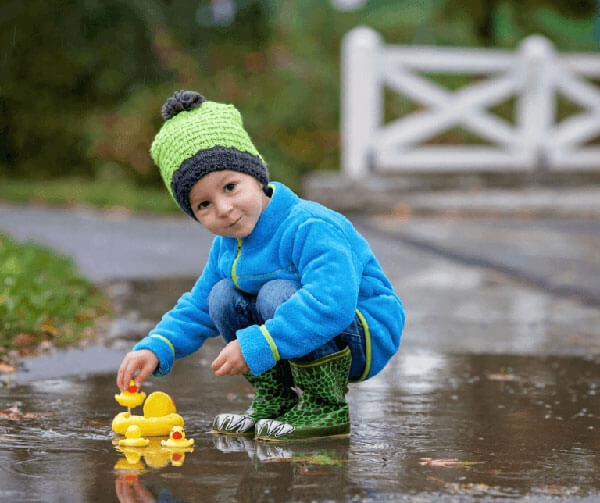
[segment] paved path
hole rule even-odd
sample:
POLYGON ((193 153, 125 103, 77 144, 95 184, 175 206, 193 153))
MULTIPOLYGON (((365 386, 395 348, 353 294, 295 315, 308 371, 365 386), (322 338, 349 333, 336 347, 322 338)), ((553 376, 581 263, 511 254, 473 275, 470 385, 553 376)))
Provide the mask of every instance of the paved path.
MULTIPOLYGON (((356 217, 353 222, 368 240, 406 306, 408 318, 403 344, 447 353, 586 354, 600 352, 600 340, 597 328, 600 324, 600 222, 596 220, 570 220, 430 218, 356 217)), ((155 218, 90 211, 75 211, 0 205, 0 228, 20 240, 32 239, 72 255, 85 274, 97 281, 111 281, 155 278, 166 284, 166 278, 179 277, 191 278, 199 275, 207 258, 212 236, 200 226, 186 217, 155 218)), ((158 319, 158 308, 146 311, 144 329, 158 319)), ((175 284, 165 295, 165 306, 175 301, 179 292, 175 284)), ((160 304, 148 298, 146 304, 160 304)), ((149 290, 146 283, 140 290, 149 290)))
POLYGON ((209 232, 188 218, 132 216, 128 214, 83 210, 72 211, 54 208, 41 208, 13 205, 0 205, 0 229, 7 232, 20 241, 31 240, 47 245, 74 258, 82 273, 96 281, 124 278, 144 278, 197 275, 207 258, 212 238, 209 232))
MULTIPOLYGON (((161 389, 175 397, 187 429, 196 439, 195 450, 182 467, 156 465, 157 457, 144 456, 144 463, 154 468, 139 472, 136 482, 178 500, 243 501, 269 494, 274 500, 323 501, 457 501, 553 501, 557 498, 581 502, 598 501, 598 399, 600 359, 600 304, 596 299, 598 221, 518 220, 447 218, 356 218, 354 222, 369 242, 407 309, 407 322, 400 351, 379 375, 350 389, 352 432, 350 440, 270 446, 206 435, 214 415, 225 410, 244 410, 251 390, 241 379, 216 379, 209 366, 223 346, 219 339, 209 339, 200 353, 177 362, 176 371, 159 381, 147 380, 145 390, 161 389), (459 467, 427 466, 427 459, 459 460, 459 467)), ((34 239, 73 255, 83 271, 105 285, 121 311, 111 330, 120 327, 108 347, 56 352, 49 357, 30 360, 14 385, 0 386, 0 412, 16 405, 23 411, 46 411, 53 414, 40 421, 7 421, 0 452, 0 491, 14 500, 46 501, 49 493, 68 500, 75 493, 81 501, 106 499, 119 475, 125 459, 111 449, 107 426, 116 409, 113 399, 114 371, 124 352, 187 290, 207 259, 211 236, 187 218, 158 218, 0 206, 0 228, 20 239, 34 239), (75 411, 72 420, 64 421, 64 410, 75 411)))
POLYGON ((468 265, 481 266, 501 271, 558 294, 578 297, 589 302, 600 304, 600 219, 588 219, 476 218, 472 219, 458 218, 417 218, 377 217, 368 220, 368 224, 384 232, 392 239, 424 249, 433 251, 468 265))

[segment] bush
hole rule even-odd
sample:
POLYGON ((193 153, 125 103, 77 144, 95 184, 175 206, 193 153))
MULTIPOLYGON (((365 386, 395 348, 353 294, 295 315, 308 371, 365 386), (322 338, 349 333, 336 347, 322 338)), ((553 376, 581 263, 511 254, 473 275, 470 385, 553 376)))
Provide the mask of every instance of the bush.
POLYGON ((0 44, 5 47, 0 64, 2 75, 0 90, 0 177, 46 178, 73 175, 107 179, 115 176, 137 184, 160 185, 160 178, 147 153, 154 134, 160 126, 160 105, 177 89, 196 89, 212 100, 233 103, 241 110, 254 143, 267 161, 272 176, 297 188, 301 174, 313 169, 337 169, 339 165, 339 130, 340 43, 345 32, 362 23, 379 31, 388 44, 462 45, 513 48, 528 34, 539 33, 552 39, 559 50, 597 50, 599 27, 595 0, 524 0, 517 6, 506 0, 369 0, 357 11, 340 12, 325 0, 236 0, 237 11, 232 23, 225 27, 212 22, 208 0, 130 0, 76 0, 58 2, 32 1, 7 4, 0 22, 0 44))

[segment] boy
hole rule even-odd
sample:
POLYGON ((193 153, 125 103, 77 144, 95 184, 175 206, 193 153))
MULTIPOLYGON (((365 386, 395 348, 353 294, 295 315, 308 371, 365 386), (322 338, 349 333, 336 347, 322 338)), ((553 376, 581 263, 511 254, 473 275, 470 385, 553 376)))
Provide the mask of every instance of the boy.
POLYGON ((133 377, 138 387, 148 375, 167 375, 175 360, 197 351, 207 338, 221 335, 227 344, 211 365, 217 376, 243 374, 257 390, 249 409, 239 414, 218 414, 213 423, 214 433, 251 436, 263 440, 292 440, 349 434, 350 424, 346 395, 348 381, 359 381, 376 375, 397 351, 404 322, 404 309, 366 242, 343 216, 314 202, 302 200, 281 183, 269 183, 267 167, 243 127, 241 115, 233 106, 208 101, 194 91, 179 91, 162 106, 164 123, 151 146, 151 153, 170 192, 185 212, 216 235, 207 264, 196 284, 124 358, 117 376, 117 384, 122 391, 133 377))

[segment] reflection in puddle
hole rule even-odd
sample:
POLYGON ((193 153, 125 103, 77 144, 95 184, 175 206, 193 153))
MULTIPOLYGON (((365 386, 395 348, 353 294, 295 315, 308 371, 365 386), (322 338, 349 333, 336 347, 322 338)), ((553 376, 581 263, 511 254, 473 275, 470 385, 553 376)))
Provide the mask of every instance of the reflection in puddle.
POLYGON ((115 490, 117 498, 120 503, 153 503, 157 501, 163 503, 177 501, 173 499, 170 489, 166 486, 161 487, 157 497, 155 498, 151 491, 145 487, 136 474, 119 474, 115 480, 115 490))
POLYGON ((118 441, 114 441, 116 450, 125 456, 118 460, 115 466, 115 471, 123 470, 141 473, 145 471, 147 466, 151 468, 158 469, 165 467, 170 463, 173 466, 182 466, 185 460, 186 453, 190 453, 194 451, 192 447, 184 448, 173 448, 165 447, 161 444, 167 437, 155 437, 149 439, 149 444, 145 447, 125 447, 117 444, 118 441))
POLYGON ((250 438, 219 435, 212 435, 215 448, 224 453, 245 452, 249 458, 261 463, 283 463, 302 464, 308 466, 340 466, 348 462, 349 439, 324 439, 305 442, 275 443, 258 442, 250 438))
MULTIPOLYGON (((280 444, 261 443, 247 438, 214 436, 209 431, 213 416, 225 409, 243 409, 252 390, 242 378, 217 379, 208 367, 191 358, 180 362, 172 376, 143 383, 146 393, 160 388, 174 397, 190 438, 195 438, 194 452, 174 453, 162 447, 159 441, 167 437, 152 437, 150 448, 114 448, 110 420, 120 410, 114 399, 114 375, 23 384, 0 388, 0 411, 15 406, 22 412, 36 413, 39 417, 23 420, 0 420, 0 500, 33 501, 55 501, 114 501, 113 486, 120 501, 220 501, 249 502, 272 501, 396 501, 412 497, 425 501, 442 500, 458 495, 466 501, 485 499, 552 501, 557 497, 568 497, 570 501, 596 501, 600 493, 600 360, 577 358, 539 358, 508 355, 446 355, 419 351, 399 355, 380 376, 351 388, 349 396, 352 421, 351 438, 280 444)), ((221 348, 209 341, 208 356, 221 348)))

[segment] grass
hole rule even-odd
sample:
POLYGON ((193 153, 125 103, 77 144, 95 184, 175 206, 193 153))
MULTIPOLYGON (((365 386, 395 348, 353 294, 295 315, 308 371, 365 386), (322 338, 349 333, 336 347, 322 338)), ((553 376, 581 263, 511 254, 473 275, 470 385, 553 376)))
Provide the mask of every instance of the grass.
POLYGON ((123 181, 118 182, 77 178, 66 178, 47 181, 28 181, 8 179, 0 180, 0 201, 16 203, 37 203, 61 206, 83 205, 101 209, 117 209, 134 212, 148 212, 160 214, 182 214, 165 188, 140 187, 132 183, 123 181))
MULTIPOLYGON (((0 232, 0 362, 14 360, 20 356, 34 353, 41 345, 61 346, 75 343, 85 338, 92 337, 99 318, 110 313, 110 302, 90 281, 79 275, 72 260, 43 247, 30 243, 19 244, 0 232)), ((129 182, 117 181, 88 180, 81 178, 66 178, 49 181, 0 180, 0 201, 25 204, 33 203, 60 206, 86 206, 100 209, 161 214, 182 214, 165 188, 139 187, 129 182)))
POLYGON ((59 346, 71 344, 94 335, 94 329, 98 318, 110 312, 110 302, 91 282, 79 275, 71 258, 57 255, 45 247, 29 243, 19 244, 0 232, 0 361, 7 361, 19 355, 32 354, 41 343, 59 346))

